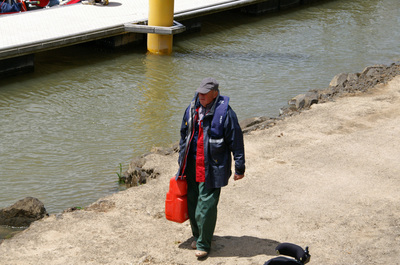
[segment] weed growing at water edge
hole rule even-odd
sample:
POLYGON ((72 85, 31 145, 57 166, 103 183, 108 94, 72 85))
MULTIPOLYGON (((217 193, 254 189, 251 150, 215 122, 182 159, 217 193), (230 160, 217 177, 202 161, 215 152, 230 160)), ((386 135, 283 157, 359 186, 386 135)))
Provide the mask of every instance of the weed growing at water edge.
POLYGON ((120 170, 119 174, 117 171, 116 173, 119 179, 119 183, 124 183, 124 181, 122 177, 123 177, 122 174, 122 165, 120 162, 119 166, 120 170))

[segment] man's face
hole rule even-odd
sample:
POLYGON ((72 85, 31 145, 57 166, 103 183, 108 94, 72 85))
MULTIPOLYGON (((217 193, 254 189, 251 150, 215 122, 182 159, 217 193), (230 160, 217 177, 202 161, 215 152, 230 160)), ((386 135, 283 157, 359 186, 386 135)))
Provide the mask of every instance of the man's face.
POLYGON ((218 91, 216 90, 211 90, 211 91, 205 94, 199 93, 199 98, 200 104, 204 107, 205 107, 213 101, 218 95, 218 91))

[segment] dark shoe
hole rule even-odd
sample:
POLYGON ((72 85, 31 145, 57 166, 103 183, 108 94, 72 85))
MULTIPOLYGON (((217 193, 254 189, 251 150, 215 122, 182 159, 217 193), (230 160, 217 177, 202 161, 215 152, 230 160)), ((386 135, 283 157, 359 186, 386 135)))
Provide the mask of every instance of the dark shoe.
POLYGON ((197 249, 197 245, 196 247, 197 242, 195 241, 194 240, 191 244, 191 248, 193 249, 197 249))

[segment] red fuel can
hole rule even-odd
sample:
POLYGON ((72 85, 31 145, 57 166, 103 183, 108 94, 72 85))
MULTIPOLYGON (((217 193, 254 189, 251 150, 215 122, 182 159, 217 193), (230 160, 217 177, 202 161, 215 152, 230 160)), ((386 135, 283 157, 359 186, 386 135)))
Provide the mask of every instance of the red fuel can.
POLYGON ((170 180, 169 190, 166 196, 165 207, 165 211, 166 219, 175 222, 182 223, 188 219, 187 195, 187 183, 186 179, 179 178, 176 180, 174 176, 170 180))

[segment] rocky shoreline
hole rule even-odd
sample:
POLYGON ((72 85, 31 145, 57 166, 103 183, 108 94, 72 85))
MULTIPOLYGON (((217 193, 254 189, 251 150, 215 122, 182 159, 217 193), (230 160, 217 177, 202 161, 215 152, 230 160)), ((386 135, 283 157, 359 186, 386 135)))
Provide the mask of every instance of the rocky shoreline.
POLYGON ((258 117, 248 119, 241 122, 241 126, 244 133, 247 133, 256 130, 269 128, 275 125, 277 121, 284 119, 286 117, 298 114, 305 110, 309 109, 314 104, 319 104, 335 100, 335 98, 346 95, 366 92, 370 89, 379 84, 386 84, 396 76, 400 75, 400 63, 393 63, 390 65, 375 65, 366 67, 361 73, 341 73, 336 75, 331 81, 328 88, 318 89, 312 89, 305 93, 296 96, 288 101, 288 106, 284 107, 280 109, 280 114, 278 118, 258 117))

